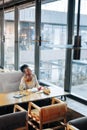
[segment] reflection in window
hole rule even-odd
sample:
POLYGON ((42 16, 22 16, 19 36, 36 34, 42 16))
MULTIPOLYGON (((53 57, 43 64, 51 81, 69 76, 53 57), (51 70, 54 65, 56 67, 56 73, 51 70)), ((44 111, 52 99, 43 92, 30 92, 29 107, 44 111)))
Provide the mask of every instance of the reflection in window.
POLYGON ((34 54, 35 38, 35 7, 26 7, 24 8, 19 10, 19 66, 23 64, 28 64, 30 68, 34 71, 34 54))
MULTIPOLYGON (((72 63, 72 84, 71 93, 77 96, 87 100, 87 96, 85 92, 87 91, 87 21, 86 23, 87 19, 86 21, 87 17, 87 13, 86 10, 87 2, 86 0, 82 0, 81 3, 80 18, 80 28, 81 42, 82 50, 81 48, 80 60, 73 60, 72 63)), ((77 8, 78 0, 76 0, 76 5, 75 10, 77 10, 77 8)), ((76 32, 76 27, 75 30, 76 32)), ((77 12, 76 13, 77 15, 77 12)))
POLYGON ((9 11, 11 12, 5 12, 5 44, 4 48, 5 54, 5 61, 4 62, 5 66, 4 67, 8 69, 13 70, 14 68, 14 11, 9 11))
POLYGON ((42 41, 41 46, 40 66, 40 79, 43 79, 48 81, 54 84, 58 85, 62 87, 64 87, 64 80, 65 62, 65 49, 61 50, 58 46, 59 45, 66 45, 67 43, 67 10, 68 1, 67 0, 63 0, 59 1, 59 0, 57 1, 52 1, 54 2, 45 3, 41 5, 41 37, 42 41))

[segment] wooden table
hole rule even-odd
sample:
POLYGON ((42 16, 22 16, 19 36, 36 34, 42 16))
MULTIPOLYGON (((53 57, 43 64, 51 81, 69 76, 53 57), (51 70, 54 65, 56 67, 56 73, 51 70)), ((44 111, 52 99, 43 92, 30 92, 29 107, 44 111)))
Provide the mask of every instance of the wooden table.
POLYGON ((55 97, 63 96, 64 95, 68 95, 68 93, 67 92, 63 92, 65 91, 61 88, 56 86, 49 86, 50 91, 51 91, 49 95, 47 95, 40 91, 36 92, 33 92, 29 91, 29 93, 27 95, 20 98, 15 98, 14 96, 18 93, 20 92, 16 92, 2 93, 0 95, 0 107, 8 106, 21 103, 26 103, 30 101, 36 101, 50 98, 55 97))

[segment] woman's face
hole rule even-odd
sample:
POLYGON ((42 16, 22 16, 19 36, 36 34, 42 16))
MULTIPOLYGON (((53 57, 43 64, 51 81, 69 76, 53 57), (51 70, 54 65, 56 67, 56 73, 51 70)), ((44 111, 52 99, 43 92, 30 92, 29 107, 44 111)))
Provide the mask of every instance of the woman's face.
POLYGON ((28 67, 24 69, 24 73, 26 76, 31 75, 32 75, 32 73, 31 69, 29 69, 28 67))

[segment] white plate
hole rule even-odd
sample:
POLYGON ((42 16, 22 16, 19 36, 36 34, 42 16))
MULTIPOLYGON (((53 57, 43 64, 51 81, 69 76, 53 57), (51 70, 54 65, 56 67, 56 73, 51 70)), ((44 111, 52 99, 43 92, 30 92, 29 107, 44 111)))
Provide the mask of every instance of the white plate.
POLYGON ((33 88, 32 87, 31 92, 37 92, 39 90, 37 88, 33 88))

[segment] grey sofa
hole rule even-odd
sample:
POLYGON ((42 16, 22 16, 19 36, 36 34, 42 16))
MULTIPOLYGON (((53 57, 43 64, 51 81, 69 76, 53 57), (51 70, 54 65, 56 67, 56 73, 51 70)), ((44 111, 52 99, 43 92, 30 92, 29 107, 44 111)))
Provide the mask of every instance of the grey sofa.
POLYGON ((20 130, 18 129, 23 130, 28 130, 28 121, 27 112, 26 111, 22 111, 20 112, 16 112, 7 114, 0 116, 0 130, 17 130, 15 129, 20 130))
POLYGON ((19 90, 19 86, 21 79, 22 75, 23 76, 22 72, 18 71, 13 71, 15 72, 0 72, 0 93, 7 92, 18 91, 19 90))

